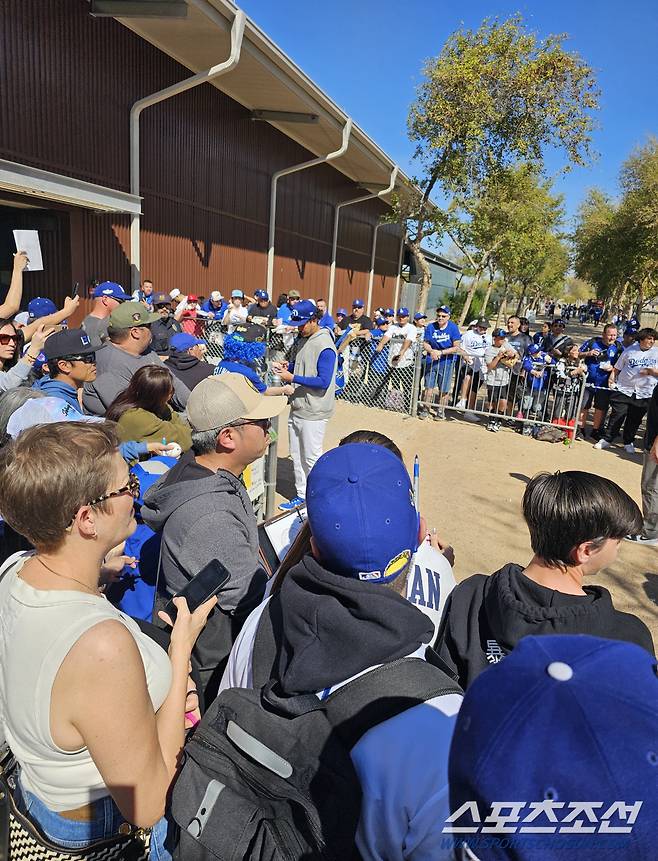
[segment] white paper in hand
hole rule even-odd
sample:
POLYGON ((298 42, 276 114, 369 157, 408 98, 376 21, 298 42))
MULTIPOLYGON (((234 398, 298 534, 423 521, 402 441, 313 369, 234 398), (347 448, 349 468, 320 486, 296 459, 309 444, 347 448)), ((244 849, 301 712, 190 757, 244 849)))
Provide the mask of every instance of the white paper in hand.
POLYGON ((26 267, 26 271, 43 271, 42 255, 40 245, 38 231, 34 230, 14 229, 13 233, 16 245, 16 250, 25 252, 28 258, 28 263, 26 267))

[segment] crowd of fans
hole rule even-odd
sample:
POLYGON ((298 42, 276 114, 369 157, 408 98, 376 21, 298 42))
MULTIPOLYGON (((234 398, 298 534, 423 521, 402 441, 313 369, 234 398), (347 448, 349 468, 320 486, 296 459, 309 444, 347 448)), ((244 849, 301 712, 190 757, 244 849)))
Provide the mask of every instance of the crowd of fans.
POLYGON ((631 344, 621 345, 612 323, 581 346, 568 339, 562 317, 534 337, 518 316, 494 331, 482 317, 462 335, 443 305, 432 323, 406 309, 377 309, 371 320, 359 299, 332 318, 322 300, 311 302, 290 291, 275 306, 266 292, 198 297, 157 293, 149 280, 132 297, 111 281, 95 286, 93 308, 80 329, 58 328, 73 301, 59 311, 47 300, 34 300, 18 323, 25 255, 17 254, 10 291, 0 310, 0 510, 3 520, 3 564, 0 570, 0 730, 18 762, 12 795, 17 811, 58 847, 76 850, 148 829, 153 859, 361 857, 378 861, 555 857, 528 836, 512 849, 487 840, 521 821, 552 835, 555 854, 565 831, 592 835, 577 851, 583 859, 650 857, 656 813, 657 668, 651 634, 641 619, 616 609, 607 590, 584 582, 612 563, 623 537, 658 542, 658 507, 647 496, 644 519, 634 501, 609 479, 575 471, 535 476, 522 498, 533 558, 454 583, 454 551, 421 516, 415 489, 396 443, 376 431, 357 431, 322 455, 324 430, 332 412, 343 344, 369 350, 373 398, 381 398, 392 371, 402 373, 424 352, 424 414, 441 418, 453 398, 468 412, 484 387, 489 412, 514 419, 541 404, 547 367, 563 367, 549 395, 579 405, 581 385, 591 386, 598 448, 606 448, 622 427, 629 446, 650 401, 646 487, 656 485, 658 416, 656 332, 635 327, 631 344), (268 570, 243 475, 269 448, 271 422, 291 401, 289 430, 298 496, 282 507, 301 527, 279 570, 268 570), (178 593, 216 563, 230 575, 217 594, 190 610, 178 593), (268 327, 283 328, 294 340, 291 352, 272 366, 278 379, 268 387, 260 373, 268 327), (203 318, 222 325, 223 359, 214 367, 204 359, 203 318), (611 833, 626 840, 607 849, 611 833))

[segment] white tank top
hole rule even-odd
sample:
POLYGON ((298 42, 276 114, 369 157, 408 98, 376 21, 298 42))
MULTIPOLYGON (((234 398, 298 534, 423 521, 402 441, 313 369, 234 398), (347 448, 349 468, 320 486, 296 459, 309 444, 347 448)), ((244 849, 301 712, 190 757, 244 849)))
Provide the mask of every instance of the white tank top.
MULTIPOLYGON (((37 796, 51 811, 59 812, 73 809, 110 794, 86 747, 74 752, 62 750, 53 741, 50 730, 50 708, 52 687, 61 663, 80 636, 96 624, 106 620, 119 620, 133 635, 143 661, 149 694, 155 711, 163 704, 171 684, 171 667, 168 655, 158 644, 142 633, 137 624, 102 597, 77 591, 37 590, 18 577, 18 573, 33 553, 18 553, 9 558, 0 571, 0 722, 7 741, 21 767, 21 781, 25 789, 37 796)), ((125 732, 130 735, 132 728, 126 725, 125 732)))

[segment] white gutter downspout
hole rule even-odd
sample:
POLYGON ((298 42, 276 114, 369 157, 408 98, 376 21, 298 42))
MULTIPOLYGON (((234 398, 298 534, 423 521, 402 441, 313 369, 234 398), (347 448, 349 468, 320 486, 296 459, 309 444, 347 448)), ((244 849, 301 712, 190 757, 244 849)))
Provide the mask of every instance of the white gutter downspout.
POLYGON ((342 143, 338 149, 324 156, 317 157, 302 163, 279 170, 272 175, 271 188, 267 265, 266 290, 272 300, 273 293, 276 217, 276 204, 278 180, 284 176, 310 168, 320 164, 330 162, 345 154, 348 147, 353 121, 348 117, 342 132, 342 143))
MULTIPOLYGON (((139 121, 141 113, 144 109, 211 80, 232 70, 239 63, 246 19, 243 10, 237 10, 231 29, 231 49, 228 59, 206 70, 191 76, 176 84, 170 86, 137 101, 133 104, 130 114, 130 182, 131 194, 139 196, 140 182, 139 121)), ((130 234, 131 283, 133 291, 140 287, 141 253, 140 240, 140 214, 131 215, 130 234)), ((204 6, 199 3, 199 7, 203 12, 204 6)))
MULTIPOLYGON (((379 228, 387 222, 378 222, 375 226, 373 232, 373 236, 368 284, 367 305, 366 315, 370 316, 372 299, 372 294, 374 279, 374 272, 377 240, 379 228)), ((390 182, 388 188, 378 193, 381 197, 393 191, 399 170, 399 168, 396 164, 391 173, 390 182)))
MULTIPOLYGON (((389 188, 373 193, 371 193, 338 203, 335 207, 334 222, 332 245, 327 304, 327 309, 330 314, 333 312, 333 304, 335 280, 336 261, 339 221, 341 211, 344 207, 374 199, 382 196, 388 192, 389 188)), ((398 169, 396 165, 393 170, 397 173, 398 169)))
POLYGON ((406 228, 404 228, 401 236, 397 270, 397 274, 395 286, 394 308, 396 312, 399 306, 399 298, 401 274, 403 253, 406 236, 406 228))

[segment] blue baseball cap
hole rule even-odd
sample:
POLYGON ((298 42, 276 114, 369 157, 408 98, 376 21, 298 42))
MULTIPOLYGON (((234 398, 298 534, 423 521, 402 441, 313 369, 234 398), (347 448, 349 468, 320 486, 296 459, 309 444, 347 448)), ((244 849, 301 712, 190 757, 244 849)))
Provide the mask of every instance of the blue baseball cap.
POLYGON ((187 333, 176 333, 170 340, 170 347, 174 350, 181 352, 186 351, 192 347, 198 345, 202 345, 206 342, 187 333))
POLYGON ((449 315, 451 314, 451 311, 449 307, 445 305, 443 305, 436 308, 437 312, 440 312, 445 313, 449 315))
POLYGON ((364 304, 363 300, 359 299, 355 299, 352 304, 352 308, 363 308, 364 304))
POLYGON ((76 421, 92 423, 105 421, 102 417, 84 415, 72 407, 63 399, 56 397, 39 397, 28 400, 11 415, 7 424, 6 433, 14 439, 24 431, 36 425, 65 421, 76 421))
MULTIPOLYGON (((656 727, 658 723, 658 667, 654 657, 636 644, 582 635, 547 635, 524 637, 510 653, 477 677, 467 691, 457 717, 449 758, 450 809, 454 813, 467 802, 476 802, 483 823, 492 803, 512 799, 525 802, 515 823, 524 821, 533 811, 529 804, 555 802, 553 813, 559 823, 574 813, 568 805, 586 800, 603 804, 595 810, 597 824, 588 822, 582 832, 590 831, 592 839, 581 843, 574 856, 589 861, 655 857, 655 823, 658 819, 656 727), (607 826, 624 829, 624 849, 605 844, 612 839, 602 826, 608 819, 607 826), (636 810, 627 816, 614 806, 619 803, 636 810)), ((579 823, 552 824, 544 811, 530 823, 545 841, 535 848, 528 833, 513 854, 518 861, 566 857, 572 850, 560 847, 562 831, 579 823), (540 830, 542 826, 551 836, 551 852, 540 830)), ((482 861, 511 857, 479 837, 482 833, 478 824, 472 851, 482 861)), ((473 826, 469 813, 451 823, 455 827, 473 826)), ((588 819, 584 812, 574 818, 588 819)))
POLYGON ((339 308, 336 313, 336 316, 347 316, 348 313, 346 308, 339 308))
POLYGON ((394 309, 392 307, 388 307, 390 308, 385 309, 385 315, 390 317, 395 315, 394 309))
POLYGON ((625 335, 632 334, 636 334, 639 329, 637 325, 630 323, 625 326, 623 334, 625 335))
POLYGON ((400 317, 409 317, 410 315, 409 309, 405 307, 400 307, 397 312, 397 316, 400 317))
POLYGON ((531 355, 535 355, 540 352, 540 348, 541 349, 539 345, 533 343, 528 346, 526 352, 531 355))
POLYGON ((255 290, 254 297, 258 300, 269 300, 269 296, 266 290, 255 290))
POLYGON ((110 281, 104 281, 96 286, 93 296, 96 298, 106 297, 114 299, 121 302, 130 301, 132 297, 124 292, 123 287, 118 283, 110 281))
POLYGON ((507 337, 507 333, 508 334, 506 330, 502 328, 497 328, 493 330, 492 335, 493 338, 498 337, 507 337))
POLYGON ((48 298, 38 297, 28 302, 27 310, 30 320, 34 320, 57 312, 57 307, 53 301, 48 298))
POLYGON ((427 319, 427 315, 426 314, 421 312, 417 312, 414 316, 414 320, 417 321, 423 319, 427 319))
POLYGON ((375 323, 376 321, 377 326, 387 325, 390 323, 389 322, 388 318, 384 317, 377 317, 375 323))
POLYGON ((311 319, 316 318, 318 313, 316 305, 311 300, 300 300, 294 307, 291 312, 290 317, 286 324, 295 327, 299 327, 309 322, 311 319))
POLYGON ((333 573, 351 578, 374 583, 388 583, 407 571, 418 545, 419 516, 415 508, 411 483, 405 467, 401 460, 385 448, 373 444, 355 443, 337 447, 324 454, 312 468, 307 480, 306 501, 309 524, 322 564, 333 573))

